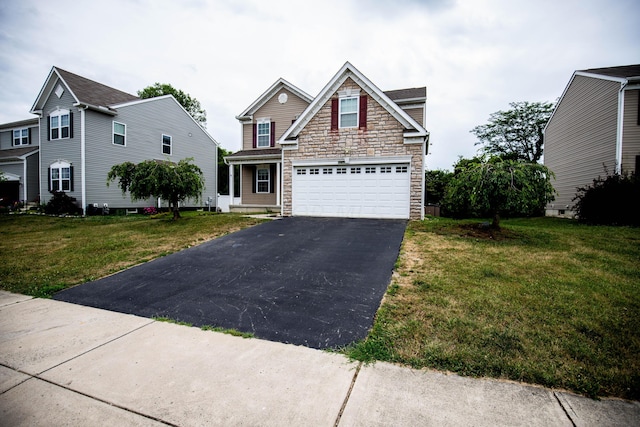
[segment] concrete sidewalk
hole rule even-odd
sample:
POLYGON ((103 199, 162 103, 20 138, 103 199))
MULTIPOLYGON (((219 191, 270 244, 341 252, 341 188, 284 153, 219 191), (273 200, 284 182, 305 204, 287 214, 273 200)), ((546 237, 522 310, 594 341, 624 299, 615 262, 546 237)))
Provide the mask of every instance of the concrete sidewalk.
POLYGON ((424 370, 415 370, 384 363, 365 366, 350 362, 341 355, 295 346, 254 339, 246 339, 58 301, 32 298, 0 291, 0 422, 3 426, 72 425, 168 425, 191 426, 214 425, 306 425, 310 426, 463 425, 592 426, 639 425, 640 403, 615 400, 596 401, 571 394, 509 382, 466 378, 424 370))

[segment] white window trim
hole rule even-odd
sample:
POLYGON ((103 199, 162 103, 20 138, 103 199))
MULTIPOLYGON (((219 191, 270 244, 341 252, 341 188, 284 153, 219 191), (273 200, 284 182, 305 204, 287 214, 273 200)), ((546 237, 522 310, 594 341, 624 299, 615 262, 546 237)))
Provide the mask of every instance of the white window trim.
POLYGON ((70 111, 62 109, 56 111, 49 116, 49 132, 50 132, 49 136, 50 140, 69 139, 71 134, 71 120, 70 111), (61 121, 61 117, 65 115, 69 116, 68 117, 69 122, 68 126, 62 126, 61 121), (54 128, 52 121, 53 117, 58 117, 58 126, 54 128), (62 128, 68 128, 67 137, 62 137, 62 128), (53 137, 53 133, 54 129, 58 129, 58 137, 56 138, 53 137))
POLYGON ((113 132, 112 133, 112 144, 118 146, 126 146, 127 142, 126 133, 126 124, 119 122, 113 121, 112 128, 113 132), (115 142, 115 138, 117 134, 123 136, 124 142, 124 144, 119 144, 115 142), (116 124, 120 125, 124 127, 124 133, 122 134, 116 132, 116 124))
MULTIPOLYGON (((359 96, 345 96, 339 98, 338 107, 338 128, 357 128, 359 123, 359 96), (342 121, 343 117, 342 106, 342 101, 348 100, 351 99, 356 99, 355 117, 356 115, 355 125, 351 126, 343 126, 342 121)), ((343 113, 346 114, 354 114, 354 112, 343 113)))
POLYGON ((18 146, 29 145, 30 141, 29 140, 29 128, 17 128, 12 130, 12 146, 18 146), (15 132, 19 132, 20 135, 17 139, 15 136, 15 132), (26 131, 27 133, 26 137, 22 136, 23 131, 26 131), (16 143, 16 139, 20 141, 17 145, 16 143), (23 143, 23 139, 27 141, 23 143))
POLYGON ((256 130, 256 148, 269 148, 271 140, 271 120, 268 118, 264 118, 257 121, 256 130), (260 134, 260 125, 265 125, 263 124, 267 124, 267 134, 260 134), (260 145, 260 136, 266 136, 266 145, 260 145))
POLYGON ((172 136, 166 134, 162 134, 162 138, 161 143, 162 144, 161 149, 162 154, 171 156, 173 151, 172 136), (169 153, 165 153, 164 147, 166 146, 170 147, 169 148, 169 153), (165 144, 165 137, 169 137, 169 145, 165 144))
POLYGON ((71 166, 69 162, 58 161, 58 162, 51 164, 49 168, 50 170, 50 174, 49 179, 51 183, 51 190, 60 192, 71 192, 71 166), (58 189, 54 190, 54 178, 53 179, 54 170, 58 170, 58 177, 55 181, 59 182, 58 183, 58 189), (63 169, 69 169, 69 178, 65 179, 63 177, 63 169), (67 190, 63 190, 63 183, 64 179, 69 181, 69 185, 67 190))
POLYGON ((256 193, 266 194, 270 193, 271 185, 271 171, 269 166, 258 166, 256 169, 256 193), (259 171, 262 170, 266 170, 267 172, 267 179, 265 180, 260 180, 259 178, 260 174, 259 171), (259 184, 266 182, 267 184, 267 190, 265 191, 260 191, 260 187, 259 184))

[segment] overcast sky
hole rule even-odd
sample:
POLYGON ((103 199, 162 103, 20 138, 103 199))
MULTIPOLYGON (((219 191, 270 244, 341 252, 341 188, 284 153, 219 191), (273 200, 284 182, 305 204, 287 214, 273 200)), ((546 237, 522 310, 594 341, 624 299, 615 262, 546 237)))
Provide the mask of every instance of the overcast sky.
POLYGON ((640 63, 640 2, 636 0, 373 0, 295 0, 189 1, 131 0, 86 1, 4 0, 0 1, 0 124, 28 118, 30 109, 53 65, 130 93, 157 82, 169 83, 198 99, 207 112, 207 131, 227 150, 240 150, 240 123, 234 118, 281 76, 314 97, 347 60, 382 90, 427 86, 427 129, 431 134, 427 169, 450 169, 459 156, 470 157, 478 152, 470 128, 486 123, 491 112, 508 109, 511 101, 555 101, 562 93, 574 70, 640 63))

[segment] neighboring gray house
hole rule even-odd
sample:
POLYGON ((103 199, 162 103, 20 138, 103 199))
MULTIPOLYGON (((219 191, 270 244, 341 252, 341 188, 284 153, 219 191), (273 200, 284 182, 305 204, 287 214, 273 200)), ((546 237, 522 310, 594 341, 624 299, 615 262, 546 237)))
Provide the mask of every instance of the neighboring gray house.
POLYGON ((244 111, 236 117, 241 123, 243 139, 242 150, 225 158, 228 164, 240 166, 241 201, 239 205, 231 206, 232 211, 277 211, 283 215, 421 219, 424 215, 424 159, 427 148, 428 132, 424 129, 426 96, 426 87, 405 89, 383 92, 347 61, 315 99, 282 78, 277 81, 244 111))
POLYGON ((554 187, 558 193, 554 201, 546 205, 546 214, 550 216, 574 216, 573 208, 577 188, 591 184, 598 176, 605 176, 605 166, 609 173, 618 172, 637 173, 640 165, 640 65, 623 66, 580 70, 575 72, 560 99, 544 131, 544 163, 555 175, 554 187))
POLYGON ((38 201, 39 195, 39 131, 37 118, 29 119, 0 125, 0 171, 4 179, 0 183, 0 206, 9 206, 17 202, 33 203, 38 201))
MULTIPOLYGON (((51 191, 64 191, 77 200, 77 204, 85 210, 95 207, 123 208, 130 209, 161 205, 166 207, 166 202, 154 200, 132 202, 128 195, 124 197, 116 182, 107 187, 107 174, 113 165, 128 161, 136 163, 151 159, 175 161, 191 157, 202 170, 205 178, 204 200, 210 197, 215 201, 217 186, 217 143, 182 107, 171 95, 154 98, 142 99, 53 66, 30 112, 39 115, 40 203, 47 203, 51 196, 51 191)), ((189 201, 184 206, 201 206, 194 201, 189 201)))

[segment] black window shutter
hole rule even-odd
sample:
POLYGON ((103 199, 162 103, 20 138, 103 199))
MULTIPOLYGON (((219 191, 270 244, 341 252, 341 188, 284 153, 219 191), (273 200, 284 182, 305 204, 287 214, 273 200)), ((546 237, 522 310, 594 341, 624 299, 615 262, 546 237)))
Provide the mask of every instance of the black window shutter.
POLYGON ((257 170, 257 166, 253 166, 252 169, 252 193, 256 193, 256 188, 257 170))
POLYGON ((69 137, 72 138, 73 138, 73 126, 74 128, 73 119, 73 112, 70 111, 69 114, 69 137))
POLYGON ((275 133, 276 123, 272 121, 271 123, 270 136, 270 145, 271 147, 275 147, 275 133))
POLYGON ((48 190, 50 193, 52 189, 51 174, 51 168, 48 168, 48 173, 47 171, 48 177, 48 190))
POLYGON ((271 164, 270 167, 270 193, 275 193, 275 184, 276 178, 275 180, 276 174, 276 166, 275 164, 271 164))
POLYGON ((32 141, 32 128, 28 128, 28 144, 31 145, 32 141))
POLYGON ((253 135, 252 144, 253 148, 256 148, 257 146, 257 125, 255 122, 253 125, 253 135))
POLYGON ((50 139, 51 129, 51 125, 50 116, 47 116, 47 141, 51 140, 50 139))
POLYGON ((74 167, 72 166, 70 166, 70 191, 74 191, 74 167))
POLYGON ((336 98, 332 99, 331 108, 331 130, 337 130, 338 128, 338 108, 339 110, 338 103, 340 101, 336 98))
POLYGON ((367 95, 361 95, 360 97, 359 108, 359 127, 363 129, 366 129, 367 119, 367 95))

